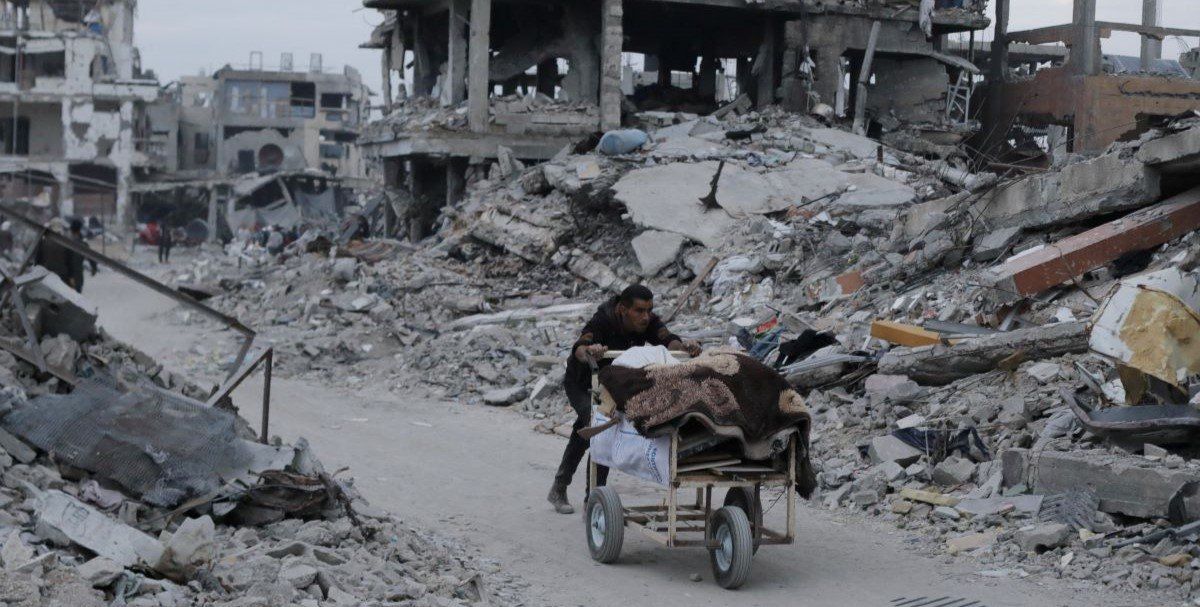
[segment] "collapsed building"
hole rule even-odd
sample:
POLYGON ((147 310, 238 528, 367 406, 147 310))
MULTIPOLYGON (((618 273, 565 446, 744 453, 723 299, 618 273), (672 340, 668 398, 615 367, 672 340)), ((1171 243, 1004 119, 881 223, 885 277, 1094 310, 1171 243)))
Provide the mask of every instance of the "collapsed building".
POLYGON ((131 221, 130 190, 134 181, 167 168, 169 142, 151 128, 147 108, 158 98, 158 83, 152 73, 143 72, 133 38, 134 0, 99 0, 56 1, 36 0, 29 2, 2 2, 0 18, 0 139, 3 149, 2 168, 6 199, 24 201, 57 214, 111 218, 120 223, 131 221))
MULTIPOLYGON (((369 167, 362 161, 357 143, 361 127, 368 118, 370 98, 360 74, 351 67, 329 72, 320 54, 312 54, 307 69, 297 66, 291 53, 282 54, 277 68, 264 68, 261 53, 252 53, 249 66, 221 68, 211 75, 187 76, 170 86, 157 106, 167 130, 176 133, 175 170, 158 181, 137 187, 142 221, 165 219, 176 226, 190 220, 235 228, 271 225, 292 227, 306 218, 313 221, 337 218, 339 210, 352 202, 355 191, 364 187, 369 167)), ((219 229, 207 230, 209 240, 216 240, 219 229)))
POLYGON ((1200 30, 1162 26, 1163 0, 1142 0, 1142 24, 1097 21, 1097 0, 1074 0, 1072 23, 1021 31, 1008 31, 1009 3, 998 0, 994 42, 985 51, 988 64, 987 134, 977 145, 984 153, 1018 163, 1045 166, 1047 156, 1076 152, 1100 152, 1116 141, 1131 141, 1154 126, 1160 126, 1200 104, 1200 80, 1183 63, 1196 56, 1199 46, 1184 54, 1181 61, 1161 59, 1164 37, 1200 37, 1200 30), (1142 38, 1138 58, 1102 54, 1101 41, 1115 32, 1133 32, 1142 38))
POLYGON ((846 3, 815 0, 727 1, 714 2, 618 0, 564 2, 550 10, 521 3, 481 0, 438 3, 415 0, 365 0, 364 6, 382 11, 384 20, 364 47, 381 49, 385 119, 370 126, 361 141, 366 154, 382 160, 385 183, 401 194, 414 238, 428 233, 440 207, 460 200, 466 183, 485 177, 488 163, 500 157, 539 162, 594 133, 649 121, 653 127, 672 123, 675 112, 707 114, 726 104, 745 109, 778 105, 797 112, 821 109, 831 115, 856 117, 861 132, 896 132, 895 145, 946 150, 976 130, 968 105, 978 70, 967 60, 942 51, 949 34, 987 27, 984 1, 922 3, 892 0, 846 3))

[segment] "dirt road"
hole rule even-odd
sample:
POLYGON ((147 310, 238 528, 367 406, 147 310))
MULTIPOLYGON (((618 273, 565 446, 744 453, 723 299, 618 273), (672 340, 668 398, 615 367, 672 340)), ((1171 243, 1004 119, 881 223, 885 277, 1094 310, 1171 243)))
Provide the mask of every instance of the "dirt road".
MULTIPOLYGON (((765 547, 757 556, 749 584, 733 594, 712 584, 707 553, 699 550, 665 550, 630 532, 620 563, 608 566, 596 565, 587 554, 581 517, 556 515, 543 500, 563 446, 563 438, 533 433, 529 420, 504 410, 408 399, 385 392, 350 392, 307 382, 276 379, 273 385, 272 432, 289 440, 305 435, 329 468, 350 466, 361 490, 376 507, 386 509, 415 524, 464 539, 530 584, 529 595, 534 605, 697 607, 702 606, 885 606, 897 597, 946 596, 973 598, 990 607, 1021 606, 1146 605, 1149 597, 1078 590, 1067 580, 999 579, 980 575, 989 565, 921 556, 906 544, 906 536, 891 527, 805 506, 799 510, 798 543, 788 547, 765 547), (705 579, 699 584, 688 579, 697 572, 705 579)), ((86 294, 101 307, 101 322, 113 335, 138 347, 170 366, 180 362, 198 342, 211 348, 233 335, 179 323, 172 302, 105 271, 88 283, 86 294)), ((241 388, 237 402, 249 419, 257 420, 260 385, 257 380, 241 388)), ((653 493, 618 481, 623 497, 653 493)), ((578 478, 569 495, 577 507, 581 492, 578 478)), ((782 505, 769 513, 769 519, 782 517, 782 505)))

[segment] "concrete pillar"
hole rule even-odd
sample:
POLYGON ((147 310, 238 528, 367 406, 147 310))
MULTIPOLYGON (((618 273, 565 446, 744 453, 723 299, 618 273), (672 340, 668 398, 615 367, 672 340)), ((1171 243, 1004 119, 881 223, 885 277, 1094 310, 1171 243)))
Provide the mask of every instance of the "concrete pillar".
POLYGON ((393 103, 393 90, 392 73, 393 69, 392 62, 392 53, 390 44, 386 46, 381 54, 381 69, 383 96, 384 113, 388 114, 393 103))
POLYGON ((1008 28, 1010 8, 1009 0, 997 0, 995 27, 987 80, 989 85, 984 114, 983 127, 979 141, 979 149, 989 154, 993 152, 997 146, 1007 135, 1009 128, 1008 122, 1010 114, 1001 107, 1003 96, 1003 88, 1008 72, 1008 28))
POLYGON ((60 169, 56 164, 53 174, 58 186, 58 196, 56 201, 58 206, 58 216, 64 216, 74 215, 75 211, 73 193, 73 183, 70 178, 69 166, 63 164, 60 169))
POLYGON ((471 130, 475 132, 484 132, 488 131, 489 115, 489 93, 490 39, 492 0, 471 0, 468 85, 468 120, 471 130))
POLYGON ((1073 21, 1075 28, 1075 37, 1071 52, 1070 62, 1075 73, 1085 75, 1098 75, 1100 71, 1100 42, 1099 33, 1096 26, 1096 0, 1074 0, 1073 13, 1073 21))
MULTIPOLYGON (((1162 40, 1142 35, 1140 55, 1142 69, 1146 71, 1150 69, 1153 60, 1162 59, 1162 40)), ((1142 25, 1156 27, 1161 26, 1162 14, 1162 4, 1160 0, 1143 0, 1142 25)))
POLYGON ((134 230, 136 225, 133 209, 130 203, 130 181, 132 177, 131 170, 126 166, 122 166, 117 168, 116 201, 116 214, 121 227, 130 231, 134 230))
POLYGON ((408 89, 405 84, 406 75, 406 46, 404 32, 404 22, 397 18, 396 28, 392 32, 389 49, 387 49, 390 54, 390 64, 392 69, 399 71, 399 80, 401 89, 398 97, 402 100, 406 97, 408 89))
POLYGON ((467 28, 469 24, 468 15, 470 8, 470 0, 450 0, 449 20, 449 52, 447 76, 448 100, 454 106, 466 99, 467 50, 467 28))
POLYGON ((414 57, 413 96, 426 97, 431 95, 438 73, 438 66, 434 64, 434 60, 431 52, 429 38, 434 33, 428 30, 428 21, 418 15, 413 21, 414 57))
POLYGON ((776 22, 773 18, 768 16, 764 22, 763 38, 761 44, 758 61, 756 61, 757 77, 757 106, 762 109, 773 104, 777 87, 776 74, 777 32, 776 22))
POLYGON ((210 186, 207 191, 208 197, 207 221, 208 225, 208 231, 207 242, 215 245, 218 241, 219 218, 218 213, 219 202, 216 186, 210 186))
POLYGON ((600 128, 605 131, 620 128, 622 99, 621 84, 621 57, 623 42, 623 0, 602 0, 601 39, 601 61, 599 103, 600 117, 600 128))

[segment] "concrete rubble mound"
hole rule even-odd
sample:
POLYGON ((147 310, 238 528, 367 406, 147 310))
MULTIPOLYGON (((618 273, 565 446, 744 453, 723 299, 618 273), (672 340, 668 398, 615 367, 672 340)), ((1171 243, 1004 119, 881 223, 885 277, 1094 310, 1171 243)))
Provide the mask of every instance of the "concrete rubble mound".
MULTIPOLYGON (((973 560, 984 570, 1071 577, 1097 585, 1193 592, 1200 580, 1175 554, 1192 554, 1189 534, 1139 544, 1137 538, 1200 518, 1193 504, 1200 466, 1170 417, 1158 433, 1153 417, 1134 430, 1088 431, 1088 414, 1147 405, 1186 405, 1200 389, 1200 354, 1185 337, 1200 317, 1195 285, 1200 264, 1200 181, 1171 167, 1200 151, 1160 145, 1200 128, 1200 119, 1188 116, 1098 154, 1069 156, 1047 171, 1027 175, 974 173, 826 126, 815 118, 768 109, 712 116, 677 114, 662 127, 646 126, 647 144, 625 154, 607 155, 574 145, 544 164, 499 166, 473 179, 462 202, 442 209, 436 234, 366 261, 342 247, 311 255, 294 248, 278 256, 234 243, 226 254, 199 255, 177 281, 214 285, 213 305, 264 326, 283 352, 283 374, 313 374, 351 386, 373 385, 482 405, 510 407, 534 418, 538 431, 570 434, 562 390, 563 360, 583 319, 606 297, 635 281, 649 285, 676 332, 710 346, 736 345, 774 366, 804 395, 814 415, 813 448, 822 490, 816 502, 854 516, 874 516, 919 534, 927 549, 973 560), (1042 501, 1085 488, 1097 496, 1086 526, 1064 533, 1037 517, 1042 501)), ((217 365, 229 353, 207 353, 197 364, 217 365)))
MULTIPOLYGON (((25 330, 7 310, 0 328, 0 580, 8 604, 172 606, 179 605, 522 605, 521 583, 504 574, 496 562, 472 556, 465 546, 408 526, 365 502, 345 475, 327 472, 305 442, 260 444, 248 424, 229 408, 203 406, 209 392, 98 329, 77 342, 66 329, 94 316, 90 303, 72 291, 75 307, 58 309, 63 323, 36 325, 49 368, 15 356, 25 330)), ((26 311, 40 319, 37 300, 26 311)))

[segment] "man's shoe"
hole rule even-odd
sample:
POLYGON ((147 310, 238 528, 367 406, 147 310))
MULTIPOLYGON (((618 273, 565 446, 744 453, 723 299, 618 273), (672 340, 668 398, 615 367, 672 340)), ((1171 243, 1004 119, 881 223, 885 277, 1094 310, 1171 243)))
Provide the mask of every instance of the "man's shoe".
POLYGON ((574 508, 569 503, 566 496, 566 487, 561 485, 554 485, 550 491, 547 499, 554 507, 555 511, 561 514, 571 514, 575 512, 574 508))

